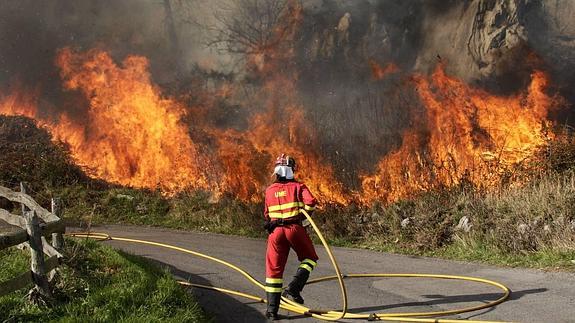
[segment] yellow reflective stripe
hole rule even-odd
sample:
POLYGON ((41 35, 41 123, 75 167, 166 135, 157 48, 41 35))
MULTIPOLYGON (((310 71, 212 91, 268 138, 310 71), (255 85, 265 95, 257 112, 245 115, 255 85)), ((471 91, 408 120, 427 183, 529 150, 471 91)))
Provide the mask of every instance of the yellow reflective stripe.
POLYGON ((282 292, 282 288, 280 287, 281 288, 275 287, 267 287, 266 285, 265 290, 266 292, 273 293, 280 293, 282 292))
POLYGON ((272 212, 268 213, 268 216, 271 218, 287 218, 295 216, 299 214, 300 212, 299 210, 296 210, 292 211, 283 213, 279 212, 272 212))
POLYGON ((315 210, 315 206, 304 205, 304 209, 308 211, 312 211, 315 210))
POLYGON ((269 206, 268 209, 269 212, 277 211, 282 210, 290 209, 296 207, 303 207, 304 205, 304 203, 300 202, 293 202, 284 204, 269 206))
POLYGON ((299 268, 302 268, 307 270, 311 273, 313 270, 313 268, 307 264, 305 263, 303 263, 299 265, 299 268))
POLYGON ((307 263, 314 267, 318 264, 314 261, 310 259, 305 259, 301 262, 303 263, 307 263))
POLYGON ((279 283, 283 283, 283 279, 281 278, 266 278, 266 283, 273 283, 271 284, 279 283))

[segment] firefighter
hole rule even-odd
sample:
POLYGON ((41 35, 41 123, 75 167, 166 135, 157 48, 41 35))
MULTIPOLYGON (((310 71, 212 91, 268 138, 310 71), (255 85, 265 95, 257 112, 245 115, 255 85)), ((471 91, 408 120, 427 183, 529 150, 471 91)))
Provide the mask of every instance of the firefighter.
POLYGON ((310 214, 314 211, 317 201, 304 183, 297 182, 294 178, 294 173, 296 169, 296 163, 294 158, 282 154, 275 162, 274 174, 276 178, 275 182, 266 189, 264 213, 265 219, 265 228, 269 234, 267 243, 266 262, 266 292, 268 302, 266 316, 273 321, 279 319, 278 312, 283 284, 283 274, 290 247, 296 252, 300 264, 293 279, 283 293, 284 296, 300 304, 304 303, 301 292, 316 264, 318 259, 314 246, 303 225, 305 217, 300 210, 304 209, 310 214))

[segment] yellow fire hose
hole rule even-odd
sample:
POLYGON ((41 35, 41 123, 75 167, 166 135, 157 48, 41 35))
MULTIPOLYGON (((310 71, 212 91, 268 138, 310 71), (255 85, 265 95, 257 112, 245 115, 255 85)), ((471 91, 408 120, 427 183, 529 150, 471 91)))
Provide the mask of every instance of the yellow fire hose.
MULTIPOLYGON (((480 321, 449 319, 439 319, 438 317, 475 311, 495 306, 505 301, 510 296, 510 290, 500 283, 480 278, 464 276, 429 274, 387 274, 383 273, 367 274, 342 274, 330 248, 318 227, 306 211, 301 211, 309 221, 322 243, 335 270, 336 275, 318 278, 307 282, 311 284, 332 280, 338 280, 341 292, 342 301, 341 310, 331 310, 327 311, 308 308, 283 297, 279 307, 289 311, 328 321, 334 321, 342 319, 360 319, 405 322, 456 323, 454 322, 464 322, 501 323, 500 321, 480 321), (452 280, 463 280, 487 284, 500 288, 503 292, 502 296, 496 300, 480 305, 458 309, 441 311, 422 312, 386 313, 358 314, 347 312, 347 295, 344 278, 367 278, 365 277, 410 278, 428 278, 452 280)), ((253 284, 264 291, 264 285, 238 266, 217 258, 188 249, 156 242, 118 237, 113 237, 104 233, 70 233, 69 236, 91 238, 99 240, 114 240, 151 245, 176 250, 213 261, 228 267, 240 273, 253 284)), ((266 300, 258 296, 216 287, 190 283, 185 281, 179 281, 181 285, 213 290, 250 299, 265 304, 266 300)))

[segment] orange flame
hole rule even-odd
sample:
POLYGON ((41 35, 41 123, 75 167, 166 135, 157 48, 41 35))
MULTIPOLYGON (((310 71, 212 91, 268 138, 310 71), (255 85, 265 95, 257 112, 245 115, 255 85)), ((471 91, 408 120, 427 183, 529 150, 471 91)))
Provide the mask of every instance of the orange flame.
POLYGON ((505 97, 490 94, 447 75, 439 66, 430 78, 419 75, 412 78, 425 112, 424 118, 413 116, 414 126, 404 132, 402 147, 380 159, 375 173, 362 176, 362 192, 349 192, 335 178, 331 164, 323 162, 317 151, 316 133, 308 125, 304 111, 297 101, 296 74, 273 74, 267 77, 257 100, 263 102, 265 109, 251 119, 249 128, 244 132, 230 129, 222 130, 204 125, 194 125, 215 139, 216 147, 208 149, 193 142, 182 120, 186 115, 186 107, 176 100, 164 97, 150 79, 145 58, 133 56, 127 57, 119 67, 107 53, 97 50, 79 53, 64 48, 57 59, 65 89, 80 91, 90 101, 86 120, 79 121, 64 113, 54 120, 37 109, 37 92, 26 95, 22 89, 0 99, 0 114, 23 115, 36 119, 40 125, 48 128, 55 138, 69 144, 74 160, 91 171, 92 176, 124 185, 176 192, 186 188, 205 189, 218 194, 229 192, 240 199, 258 201, 271 178, 270 166, 275 156, 283 152, 294 156, 302 167, 299 175, 322 200, 346 204, 357 199, 365 204, 376 200, 393 201, 440 185, 453 186, 464 178, 481 185, 489 185, 502 170, 499 166, 515 164, 528 157, 552 135, 545 133, 548 110, 559 102, 545 93, 549 81, 543 72, 535 71, 528 89, 523 93, 505 97))
MULTIPOLYGON (((219 195, 228 192, 241 199, 254 201, 261 200, 265 188, 271 181, 271 165, 277 154, 286 153, 296 157, 302 171, 298 175, 323 201, 346 202, 341 184, 334 182, 331 166, 320 162, 320 157, 313 149, 317 144, 311 142, 316 136, 306 125, 304 112, 296 99, 296 87, 297 75, 287 67, 284 74, 275 73, 276 68, 293 59, 294 51, 292 46, 301 15, 301 7, 295 2, 288 6, 282 21, 285 25, 277 31, 278 40, 272 40, 278 47, 264 47, 256 49, 249 55, 265 58, 251 63, 264 82, 254 104, 263 104, 265 110, 253 117, 248 130, 241 132, 232 129, 222 130, 208 125, 191 123, 216 142, 216 147, 203 147, 193 142, 182 120, 186 115, 187 108, 176 100, 162 96, 160 90, 151 82, 146 58, 129 55, 119 67, 107 53, 97 49, 82 53, 66 49, 60 50, 56 61, 66 90, 79 91, 90 102, 86 120, 76 120, 63 112, 56 121, 44 116, 38 111, 36 99, 22 95, 7 96, 0 106, 0 113, 11 115, 25 115, 35 119, 52 133, 55 139, 68 143, 74 159, 90 171, 92 176, 123 185, 155 189, 159 188, 166 192, 176 192, 186 188, 205 189, 219 195)), ((233 92, 228 83, 216 90, 216 96, 226 96, 233 92)), ((215 104, 214 100, 207 99, 206 104, 215 104)))
MULTIPOLYGON (((495 182, 506 165, 513 165, 528 157, 552 135, 545 134, 548 111, 559 103, 557 99, 546 94, 548 80, 544 72, 534 71, 529 87, 524 92, 509 96, 496 96, 446 75, 442 67, 438 67, 430 78, 418 74, 412 78, 421 103, 422 115, 415 113, 411 116, 413 125, 403 133, 402 147, 382 157, 373 173, 361 175, 362 189, 353 193, 337 181, 332 164, 322 160, 317 134, 308 121, 297 91, 297 68, 293 67, 297 29, 302 17, 302 6, 294 1, 289 3, 269 43, 249 50, 247 54, 248 71, 256 76, 261 85, 253 99, 243 105, 257 107, 246 130, 222 129, 205 124, 199 113, 191 115, 189 111, 200 111, 186 106, 181 101, 164 96, 151 81, 146 58, 130 55, 118 66, 105 51, 93 50, 83 53, 64 48, 59 52, 56 63, 60 69, 64 89, 81 93, 90 105, 84 119, 74 118, 71 113, 62 113, 55 119, 38 108, 39 91, 27 92, 21 89, 0 98, 0 114, 28 116, 50 131, 55 139, 67 143, 76 162, 89 170, 91 176, 128 186, 156 189, 171 193, 187 189, 204 189, 219 195, 227 193, 244 200, 261 201, 264 189, 271 180, 271 164, 277 155, 284 153, 294 156, 300 166, 298 175, 322 201, 346 204, 353 202, 370 203, 376 200, 393 201, 434 187, 455 185, 464 179, 480 185, 488 186, 495 182), (196 132, 191 137, 189 123, 196 132)), ((207 110, 220 99, 239 93, 232 84, 227 83, 211 92, 195 93, 207 110)), ((383 67, 370 60, 372 79, 377 80, 400 70, 393 63, 383 67)))
POLYGON ((245 199, 260 199, 266 186, 271 180, 271 171, 269 166, 278 154, 285 153, 294 157, 300 166, 298 178, 304 182, 325 202, 349 203, 350 199, 343 191, 343 186, 334 179, 333 170, 329 164, 323 162, 315 149, 318 145, 316 141, 317 136, 305 120, 305 113, 298 99, 296 86, 298 77, 296 69, 289 66, 295 59, 294 45, 298 27, 302 18, 302 7, 298 2, 292 1, 288 5, 273 34, 275 39, 268 41, 276 46, 264 46, 252 49, 249 55, 248 68, 264 81, 255 101, 263 103, 264 111, 254 116, 251 120, 249 129, 244 133, 229 130, 224 132, 212 131, 219 143, 219 153, 226 174, 235 174, 234 169, 238 170, 243 174, 241 178, 236 175, 225 175, 225 181, 234 193, 245 199), (237 167, 236 160, 242 160, 242 165, 237 167))
POLYGON ((371 71, 372 79, 375 80, 380 80, 390 74, 396 73, 400 71, 399 67, 393 63, 389 63, 384 66, 386 67, 381 67, 377 62, 373 60, 369 60, 369 64, 371 71))
POLYGON ((391 201, 406 197, 417 192, 442 185, 449 186, 459 183, 462 179, 471 180, 474 184, 487 185, 498 175, 498 167, 517 163, 530 156, 537 147, 545 143, 551 135, 545 133, 548 111, 558 103, 555 98, 548 96, 545 92, 548 82, 546 75, 538 70, 533 73, 530 87, 523 93, 506 97, 492 95, 483 90, 470 87, 461 81, 446 75, 441 65, 437 67, 430 79, 417 75, 413 79, 421 101, 425 109, 425 120, 415 119, 416 125, 404 133, 402 146, 397 150, 382 158, 374 174, 362 176, 363 201, 378 199, 391 201))
POLYGON ((439 66, 430 78, 419 75, 412 77, 425 112, 424 118, 413 116, 414 126, 404 132, 402 147, 380 159, 375 173, 362 176, 362 192, 345 191, 342 184, 334 180, 332 165, 323 162, 317 151, 316 135, 306 122, 302 106, 296 101, 295 75, 275 75, 267 78, 258 99, 264 102, 265 110, 252 118, 249 129, 244 132, 229 129, 224 130, 198 125, 216 141, 216 149, 211 154, 192 141, 187 128, 182 122, 186 109, 184 105, 173 99, 162 97, 160 90, 151 83, 146 61, 143 57, 130 56, 118 67, 104 51, 92 50, 82 54, 65 49, 60 52, 57 61, 66 89, 81 91, 90 102, 86 120, 78 121, 63 112, 56 120, 44 115, 37 108, 37 93, 27 94, 20 90, 0 99, 0 114, 23 115, 36 119, 40 125, 48 128, 55 138, 69 144, 74 160, 91 171, 93 176, 124 185, 175 192, 187 188, 206 189, 218 194, 229 192, 241 199, 258 201, 270 179, 270 165, 276 155, 283 152, 294 156, 302 167, 299 175, 322 200, 346 204, 355 199, 367 203, 377 200, 391 201, 442 185, 451 186, 465 178, 479 185, 489 185, 502 170, 499 166, 512 165, 528 157, 552 135, 545 133, 548 110, 560 102, 545 93, 548 82, 546 75, 538 70, 533 73, 531 83, 525 92, 506 97, 492 95, 447 75, 439 66))
POLYGON ((202 163, 197 148, 190 139, 186 126, 180 121, 184 114, 184 108, 180 103, 161 97, 158 89, 151 85, 147 61, 141 57, 131 56, 125 59, 121 67, 116 65, 107 53, 97 50, 92 50, 82 54, 76 53, 69 49, 62 49, 57 58, 57 65, 60 67, 65 89, 81 91, 90 102, 86 120, 79 122, 71 118, 66 114, 62 114, 57 122, 42 116, 31 99, 18 95, 9 97, 2 103, 1 114, 24 115, 38 120, 40 124, 48 128, 56 140, 64 141, 69 145, 74 159, 81 165, 86 167, 91 171, 93 176, 124 185, 140 187, 156 188, 171 191, 187 186, 196 187, 208 187, 205 177, 201 171, 202 163))

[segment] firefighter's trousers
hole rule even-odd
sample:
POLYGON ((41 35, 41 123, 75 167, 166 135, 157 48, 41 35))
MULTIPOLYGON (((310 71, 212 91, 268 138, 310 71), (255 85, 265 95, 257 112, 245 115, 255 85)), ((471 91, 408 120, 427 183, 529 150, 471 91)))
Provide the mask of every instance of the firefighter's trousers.
POLYGON ((269 235, 267 243, 266 262, 266 292, 271 293, 281 293, 283 282, 283 275, 290 249, 290 247, 294 249, 300 262, 299 268, 303 268, 311 273, 315 266, 318 259, 314 246, 304 227, 296 223, 276 227, 273 232, 269 235))

